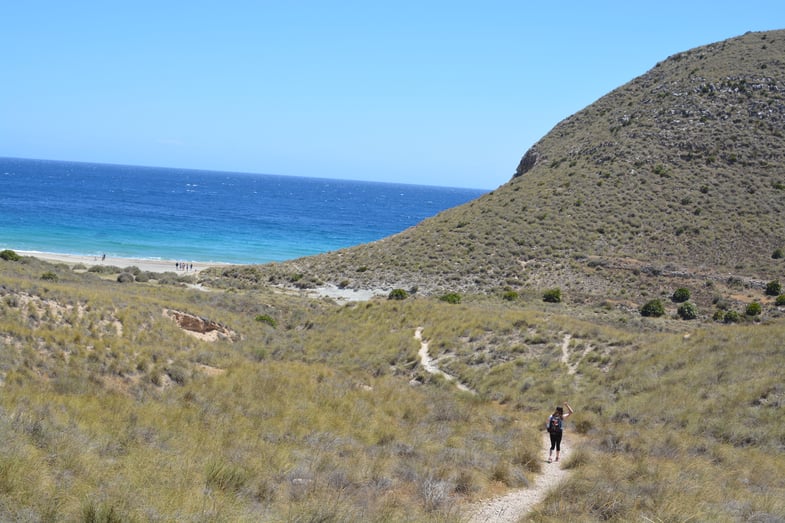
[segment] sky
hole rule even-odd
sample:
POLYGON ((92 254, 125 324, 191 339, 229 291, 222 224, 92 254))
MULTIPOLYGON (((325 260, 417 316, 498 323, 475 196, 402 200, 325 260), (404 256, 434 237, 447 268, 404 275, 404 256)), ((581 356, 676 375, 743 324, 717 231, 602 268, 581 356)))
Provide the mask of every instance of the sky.
POLYGON ((491 189, 508 182, 524 152, 560 121, 641 74, 672 54, 753 31, 785 29, 785 9, 780 0, 596 1, 531 2, 519 1, 280 1, 121 0, 81 1, 0 0, 0 156, 213 170, 491 189))

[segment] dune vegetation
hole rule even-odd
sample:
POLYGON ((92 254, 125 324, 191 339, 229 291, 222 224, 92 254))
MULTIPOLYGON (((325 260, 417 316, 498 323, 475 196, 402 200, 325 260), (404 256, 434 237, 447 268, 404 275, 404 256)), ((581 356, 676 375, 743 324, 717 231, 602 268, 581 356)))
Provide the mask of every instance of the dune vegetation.
POLYGON ((547 521, 584 515, 587 519, 624 521, 632 519, 763 520, 784 514, 785 426, 779 416, 785 395, 781 377, 783 326, 779 320, 724 324, 699 324, 668 318, 627 320, 604 308, 582 310, 583 319, 561 304, 465 295, 459 304, 422 296, 343 303, 275 291, 200 291, 180 283, 118 283, 116 274, 97 274, 28 258, 0 263, 0 329, 2 333, 0 419, 4 447, 0 455, 1 519, 29 521, 460 521, 467 503, 510 489, 527 487, 542 465, 541 424, 553 402, 569 398, 578 412, 568 426, 579 446, 565 465, 574 471, 569 481, 534 513, 535 520, 547 521), (426 373, 418 362, 415 332, 420 327, 441 367, 470 387, 476 394, 459 391, 451 381, 426 373), (174 310, 212 321, 226 333, 213 338, 184 329, 166 311, 174 310))

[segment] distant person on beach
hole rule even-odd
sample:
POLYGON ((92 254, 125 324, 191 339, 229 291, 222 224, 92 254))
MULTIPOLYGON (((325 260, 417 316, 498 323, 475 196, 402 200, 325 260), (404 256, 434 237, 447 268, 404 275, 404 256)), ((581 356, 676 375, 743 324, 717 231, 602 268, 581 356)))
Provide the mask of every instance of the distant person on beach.
POLYGON ((550 436, 551 445, 549 450, 548 463, 552 463, 552 454, 555 448, 556 451, 555 461, 559 461, 560 448, 563 432, 563 421, 574 412, 567 402, 563 402, 568 411, 566 414, 562 406, 556 407, 554 413, 549 416, 547 424, 547 429, 550 436))
POLYGON ((106 257, 106 256, 105 252, 103 255, 102 253, 102 259, 101 257, 102 262, 105 261, 106 257))

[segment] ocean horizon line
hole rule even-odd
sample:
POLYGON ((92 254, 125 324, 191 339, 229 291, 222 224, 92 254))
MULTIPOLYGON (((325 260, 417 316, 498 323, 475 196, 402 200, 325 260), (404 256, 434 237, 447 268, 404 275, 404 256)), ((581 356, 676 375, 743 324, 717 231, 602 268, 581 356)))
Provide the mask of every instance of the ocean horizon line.
POLYGON ((251 171, 243 171, 189 167, 171 166, 157 166, 153 165, 77 160, 69 160, 42 158, 35 158, 8 156, 0 156, 0 160, 5 160, 80 164, 88 166, 99 166, 157 170, 170 170, 203 174, 208 173, 260 177, 274 177, 331 182, 360 183, 422 188, 449 189, 489 192, 494 189, 490 188, 458 186, 414 183, 408 182, 372 180, 357 178, 346 178, 324 177, 295 174, 287 174, 267 173, 251 171))

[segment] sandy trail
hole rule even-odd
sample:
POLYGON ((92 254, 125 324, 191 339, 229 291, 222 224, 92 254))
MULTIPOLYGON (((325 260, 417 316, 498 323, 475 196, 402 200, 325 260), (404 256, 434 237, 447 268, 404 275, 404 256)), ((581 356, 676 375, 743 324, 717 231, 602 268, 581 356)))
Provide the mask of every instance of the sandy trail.
POLYGON ((563 340, 561 348, 562 355, 560 361, 567 367, 569 375, 575 375, 579 365, 593 348, 590 344, 587 344, 581 354, 578 360, 571 364, 569 361, 571 355, 570 344, 572 337, 570 334, 565 334, 563 340))
MULTIPOLYGON (((545 462, 541 473, 529 488, 514 491, 499 497, 478 502, 470 506, 467 511, 469 523, 516 523, 526 516, 535 506, 543 501, 549 493, 568 477, 569 471, 561 468, 560 462, 549 463, 545 462)), ((570 344, 573 337, 569 334, 565 334, 561 346, 561 362, 567 367, 569 375, 574 375, 580 362, 591 349, 591 345, 586 347, 579 361, 570 364, 570 344)), ((545 454, 550 447, 550 440, 548 432, 543 432, 542 447, 545 454)), ((567 448, 562 441, 560 457, 562 462, 568 454, 567 448)))
MULTIPOLYGON (((549 463, 545 462, 541 473, 529 488, 516 490, 499 497, 481 501, 470 505, 466 511, 468 523, 516 523, 530 512, 534 506, 543 501, 550 491, 556 487, 569 476, 569 471, 562 469, 559 462, 549 463)), ((420 343, 420 349, 418 353, 422 366, 428 373, 441 375, 450 382, 454 382, 460 390, 476 393, 453 376, 443 372, 429 354, 429 342, 423 339, 422 332, 424 328, 418 327, 413 335, 420 343)), ((574 374, 578 363, 573 366, 569 365, 569 347, 572 335, 566 334, 561 345, 562 355, 561 361, 568 367, 569 374, 574 374)), ((543 452, 543 462, 550 445, 550 439, 547 432, 543 432, 542 444, 543 452)), ((560 457, 562 462, 568 454, 567 449, 562 441, 560 457)))
POLYGON ((422 327, 418 327, 413 335, 421 344, 418 354, 423 367, 428 373, 444 377, 447 381, 454 382, 456 386, 459 390, 476 394, 476 392, 466 385, 457 380, 456 377, 446 373, 437 367, 435 360, 434 361, 429 354, 429 342, 423 339, 422 334, 422 327))
MULTIPOLYGON (((547 463, 543 465, 542 473, 538 476, 533 485, 526 489, 517 490, 500 497, 475 503, 469 507, 467 523, 516 523, 533 509, 532 508, 544 500, 548 493, 554 489, 569 476, 569 471, 562 468, 559 462, 547 463)), ((543 447, 545 453, 550 446, 549 433, 543 432, 543 447)), ((562 442, 560 458, 562 462, 569 453, 562 442)))

